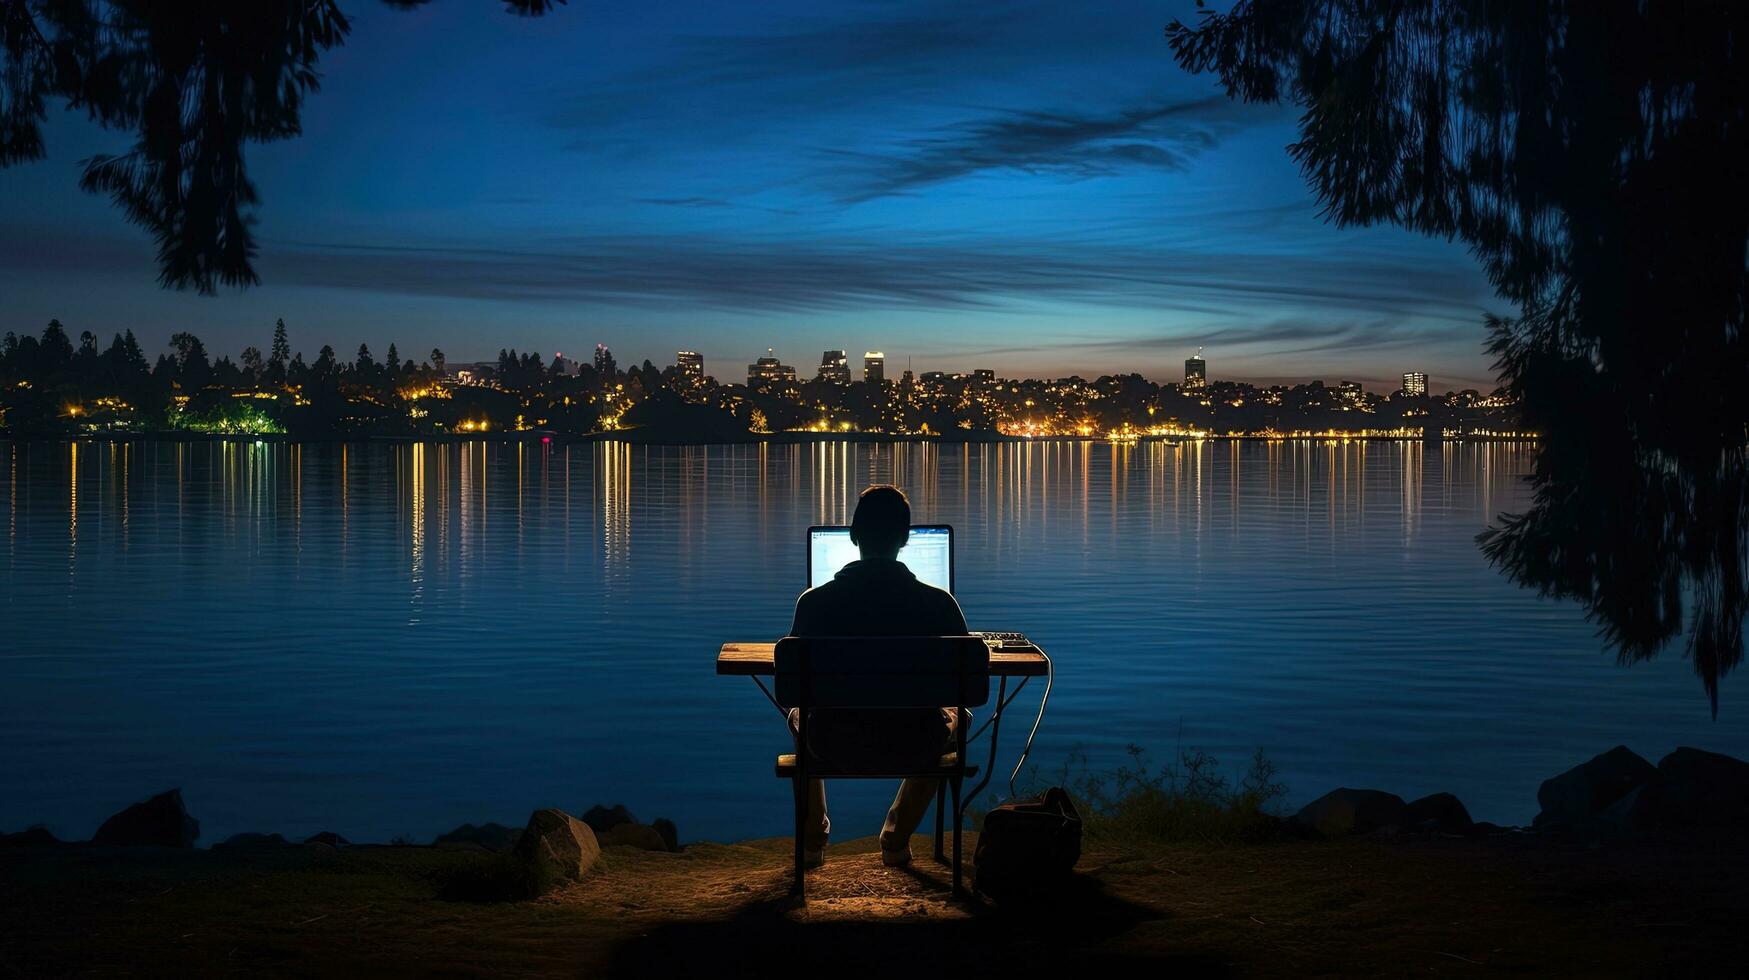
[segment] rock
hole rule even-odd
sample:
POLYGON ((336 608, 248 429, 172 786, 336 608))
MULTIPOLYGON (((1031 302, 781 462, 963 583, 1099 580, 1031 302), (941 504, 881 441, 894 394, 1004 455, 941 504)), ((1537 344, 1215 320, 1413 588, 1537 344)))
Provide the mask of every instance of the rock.
POLYGON ((1339 788, 1328 793, 1302 808, 1292 819, 1299 824, 1310 827, 1326 837, 1372 832, 1387 827, 1401 826, 1404 818, 1405 802, 1396 795, 1376 790, 1339 788))
POLYGON ((520 835, 520 830, 492 822, 477 826, 466 823, 436 838, 434 844, 440 846, 467 843, 477 845, 486 850, 496 852, 506 852, 512 849, 520 835))
POLYGON ((637 820, 623 804, 617 803, 610 808, 597 804, 583 814, 582 821, 598 834, 606 832, 618 825, 629 823, 636 824, 637 820))
POLYGON ((1508 829, 1490 822, 1483 821, 1481 822, 1476 822, 1471 826, 1470 833, 1475 836, 1490 836, 1503 833, 1508 829))
POLYGON ((621 823, 597 837, 602 847, 621 846, 653 851, 667 851, 671 849, 663 835, 655 827, 633 823, 621 823))
POLYGON ((50 846, 62 843, 49 831, 43 825, 36 825, 22 831, 11 833, 0 834, 0 847, 50 846))
POLYGON ((1542 783, 1537 795, 1541 810, 1532 825, 1539 828, 1563 827, 1582 828, 1636 787, 1653 779, 1658 772, 1651 764, 1624 746, 1618 746, 1542 783))
POLYGON ((676 852, 680 850, 677 827, 672 821, 665 818, 656 818, 651 825, 663 838, 669 851, 676 852))
POLYGON ((250 832, 243 832, 231 836, 224 841, 214 845, 215 850, 236 850, 277 848, 293 846, 288 840, 278 833, 266 834, 250 832))
POLYGON ((321 831, 305 839, 303 843, 307 844, 324 845, 336 848, 349 845, 349 841, 337 833, 330 831, 321 831))
POLYGON ((1647 829, 1646 809, 1642 796, 1651 783, 1636 786, 1623 796, 1595 815, 1587 823, 1578 826, 1592 836, 1621 835, 1637 833, 1647 829))
POLYGON ((1662 759, 1657 768, 1657 778, 1646 784, 1635 803, 1631 817, 1635 830, 1740 827, 1749 820, 1749 763, 1729 756, 1688 747, 1680 747, 1662 759))
POLYGON ((567 880, 580 880, 600 856, 600 845, 593 830, 586 824, 561 810, 550 808, 533 812, 512 853, 520 860, 567 880))
POLYGON ((1453 794, 1442 792, 1420 798, 1407 804, 1403 817, 1404 826, 1420 830, 1428 830, 1451 834, 1470 834, 1475 823, 1462 802, 1453 794))
POLYGON ((199 822, 188 814, 179 789, 173 789, 131 806, 105 820, 92 839, 92 844, 116 846, 154 845, 187 848, 199 837, 199 822))

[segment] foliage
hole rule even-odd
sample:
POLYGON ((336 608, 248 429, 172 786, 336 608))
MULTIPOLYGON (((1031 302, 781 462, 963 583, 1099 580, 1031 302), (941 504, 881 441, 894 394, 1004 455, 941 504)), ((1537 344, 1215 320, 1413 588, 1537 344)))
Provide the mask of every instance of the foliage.
POLYGON ((1331 218, 1340 224, 1390 223, 1466 243, 1517 316, 1486 319, 1502 383, 1522 405, 1526 425, 1542 434, 1530 511, 1503 518, 1480 539, 1488 557, 1521 584, 1583 602, 1609 644, 1627 661, 1651 658, 1686 630, 1687 650, 1717 714, 1718 680, 1742 660, 1744 612, 1749 606, 1749 339, 1742 328, 1748 299, 1749 129, 1745 119, 1747 5, 1726 2, 1577 4, 1555 0, 1247 0, 1192 27, 1173 22, 1166 32, 1181 66, 1217 73, 1230 95, 1254 102, 1290 101, 1301 109, 1299 140, 1288 148, 1331 218))
POLYGON ((1041 791, 1045 785, 1058 785, 1067 790, 1081 812, 1085 836, 1089 841, 1128 846, 1178 842, 1234 844, 1272 840, 1280 835, 1278 816, 1273 811, 1288 789, 1277 778, 1277 769, 1259 748, 1236 786, 1222 772, 1216 756, 1196 748, 1179 750, 1177 762, 1152 769, 1142 748, 1133 744, 1126 747, 1130 761, 1107 772, 1089 771, 1085 751, 1073 751, 1050 783, 1042 781, 1036 768, 1029 772, 1027 795, 1041 791))
MULTIPOLYGON (((46 151, 41 129, 50 102, 58 100, 106 129, 132 133, 135 144, 125 154, 99 154, 84 162, 82 188, 109 196, 131 221, 150 230, 157 244, 161 284, 212 293, 218 285, 247 286, 259 282, 253 266, 256 188, 246 169, 245 145, 298 136, 304 99, 319 88, 319 59, 348 36, 351 23, 334 0, 251 0, 237 3, 151 2, 147 0, 0 0, 0 167, 44 158, 46 151)), ((551 10, 556 0, 508 0, 507 7, 522 15, 538 15, 551 10)), ((391 0, 391 7, 418 6, 409 0, 391 0)))
POLYGON ((186 412, 172 409, 169 421, 170 427, 196 432, 229 435, 255 435, 284 433, 285 429, 273 416, 263 409, 245 400, 236 400, 230 405, 217 405, 201 411, 186 412))

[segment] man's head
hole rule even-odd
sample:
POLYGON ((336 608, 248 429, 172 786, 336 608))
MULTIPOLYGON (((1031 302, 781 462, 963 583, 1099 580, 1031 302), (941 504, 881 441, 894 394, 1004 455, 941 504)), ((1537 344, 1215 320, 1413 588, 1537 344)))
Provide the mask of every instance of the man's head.
POLYGON ((850 532, 851 541, 858 546, 863 559, 894 559, 907 540, 911 520, 909 503, 902 491, 891 485, 874 485, 862 492, 853 515, 850 532))

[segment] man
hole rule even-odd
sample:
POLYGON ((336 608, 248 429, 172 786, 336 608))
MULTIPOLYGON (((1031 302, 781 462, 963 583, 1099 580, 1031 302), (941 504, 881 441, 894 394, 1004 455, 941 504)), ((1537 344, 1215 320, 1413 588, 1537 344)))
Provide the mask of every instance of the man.
MULTIPOLYGON (((911 516, 908 500, 896 486, 871 486, 859 496, 849 534, 861 557, 843 567, 832 581, 807 591, 798 598, 791 636, 873 636, 964 635, 968 630, 962 611, 952 594, 919 581, 896 557, 908 538, 911 516)), ((829 759, 871 754, 914 759, 933 759, 955 738, 956 708, 932 709, 818 709, 810 715, 810 740, 814 754, 829 759)), ((883 864, 896 867, 910 864, 909 840, 939 788, 939 778, 904 779, 890 808, 880 838, 883 864)), ((822 780, 808 781, 808 818, 804 828, 804 860, 809 867, 820 865, 830 829, 822 780)), ((791 709, 792 730, 798 721, 791 709)))

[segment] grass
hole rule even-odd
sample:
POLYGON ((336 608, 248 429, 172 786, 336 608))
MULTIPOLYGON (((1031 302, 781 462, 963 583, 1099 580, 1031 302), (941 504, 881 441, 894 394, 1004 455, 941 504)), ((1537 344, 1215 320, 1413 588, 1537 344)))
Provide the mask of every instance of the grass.
POLYGON ((1262 749, 1257 750, 1236 782, 1223 772, 1219 759, 1207 751, 1195 748, 1178 750, 1176 761, 1154 768, 1142 747, 1132 744, 1126 747, 1129 761, 1110 770, 1089 770, 1085 751, 1073 751, 1050 783, 1042 780, 1036 769, 1029 771, 1027 794, 1041 792, 1048 784, 1061 786, 1070 794, 1082 816, 1084 839, 1089 846, 1136 847, 1187 843, 1219 845, 1258 843, 1282 837, 1281 815, 1275 811, 1288 790, 1262 749))
POLYGON ((471 861, 438 868, 432 874, 437 898, 446 901, 493 903, 525 901, 540 897, 560 885, 560 879, 550 866, 540 862, 524 862, 508 854, 484 854, 471 861))

